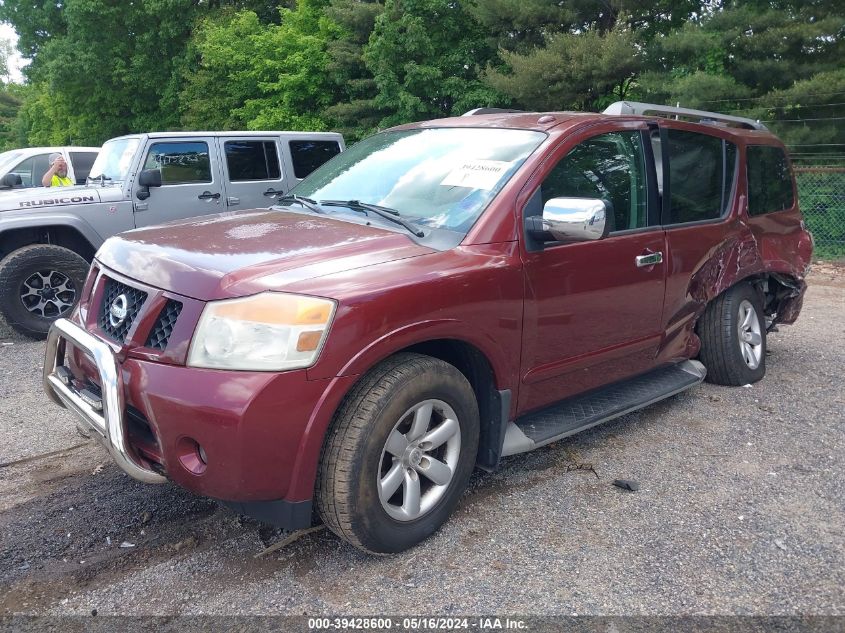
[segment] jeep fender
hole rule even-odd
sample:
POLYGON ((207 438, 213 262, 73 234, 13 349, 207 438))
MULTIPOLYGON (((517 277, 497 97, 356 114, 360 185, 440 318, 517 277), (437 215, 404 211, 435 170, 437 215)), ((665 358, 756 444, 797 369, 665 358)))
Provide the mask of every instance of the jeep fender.
POLYGON ((62 227, 72 229, 81 235, 91 246, 94 252, 102 245, 104 239, 87 221, 74 214, 58 212, 41 212, 29 214, 15 214, 9 217, 10 212, 3 212, 0 216, 0 241, 10 232, 18 230, 28 230, 55 227, 62 227))

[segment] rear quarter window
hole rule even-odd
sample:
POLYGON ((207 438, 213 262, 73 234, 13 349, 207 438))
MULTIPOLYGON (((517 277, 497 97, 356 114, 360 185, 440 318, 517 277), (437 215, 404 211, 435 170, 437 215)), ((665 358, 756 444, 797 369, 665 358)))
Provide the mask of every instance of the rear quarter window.
POLYGON ((300 140, 302 141, 290 141, 289 145, 295 176, 298 180, 304 178, 320 166, 331 158, 340 153, 340 147, 338 142, 334 141, 300 140))
POLYGON ((747 147, 748 212, 751 217, 784 210, 792 208, 794 204, 794 196, 791 172, 785 152, 779 147, 771 146, 752 145, 747 147))

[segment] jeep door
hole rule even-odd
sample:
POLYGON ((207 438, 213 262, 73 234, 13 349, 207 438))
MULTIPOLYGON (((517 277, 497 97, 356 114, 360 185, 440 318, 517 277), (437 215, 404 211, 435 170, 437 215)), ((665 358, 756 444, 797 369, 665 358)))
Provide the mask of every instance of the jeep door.
POLYGON ((284 193, 296 183, 281 168, 279 138, 270 135, 265 137, 261 136, 240 136, 222 137, 218 139, 221 151, 226 190, 226 207, 231 210, 270 207, 274 202, 274 196, 284 193))
POLYGON ((149 197, 143 198, 144 193, 136 178, 132 188, 136 226, 152 225, 178 219, 215 213, 226 210, 224 197, 225 193, 216 141, 215 137, 174 137, 170 138, 149 138, 141 159, 139 170, 160 170, 162 186, 149 188, 149 197))
POLYGON ((541 215, 544 203, 553 198, 587 198, 604 200, 608 205, 609 236, 603 239, 574 243, 539 243, 527 237, 524 250, 525 298, 522 369, 519 403, 520 413, 541 407, 564 398, 651 369, 661 338, 661 317, 665 289, 664 233, 660 225, 656 181, 647 125, 639 122, 614 122, 596 126, 557 147, 532 183, 540 182, 523 210, 523 216, 541 215))

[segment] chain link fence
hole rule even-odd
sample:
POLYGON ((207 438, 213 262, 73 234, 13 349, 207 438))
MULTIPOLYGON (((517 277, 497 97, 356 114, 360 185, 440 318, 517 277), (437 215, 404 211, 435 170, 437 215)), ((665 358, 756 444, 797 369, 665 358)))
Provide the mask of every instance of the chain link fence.
POLYGON ((821 165, 799 164, 794 167, 797 184, 799 204, 806 223, 813 235, 815 244, 814 259, 845 259, 845 165, 821 165))

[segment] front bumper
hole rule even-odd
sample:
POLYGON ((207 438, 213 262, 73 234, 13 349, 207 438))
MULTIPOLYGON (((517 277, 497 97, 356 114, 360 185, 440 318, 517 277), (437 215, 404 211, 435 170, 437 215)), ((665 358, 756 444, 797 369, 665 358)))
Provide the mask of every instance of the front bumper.
POLYGON ((274 373, 200 369, 132 357, 73 322, 62 319, 55 322, 48 336, 43 380, 45 389, 52 400, 76 413, 78 428, 102 442, 120 468, 134 478, 151 484, 170 480, 196 493, 222 500, 245 514, 292 529, 309 525, 314 482, 325 431, 340 401, 355 377, 308 381, 306 370, 274 373), (140 419, 146 433, 138 433, 140 419))
POLYGON ((104 342, 66 319, 59 319, 51 327, 47 340, 43 373, 43 385, 49 397, 56 403, 73 411, 77 417, 77 425, 83 434, 93 436, 104 446, 121 469, 133 478, 146 483, 162 483, 166 481, 166 477, 139 463, 130 449, 124 421, 125 399, 122 375, 112 349, 104 342), (69 369, 64 364, 66 349, 68 341, 93 359, 99 374, 100 396, 74 386, 69 369))

